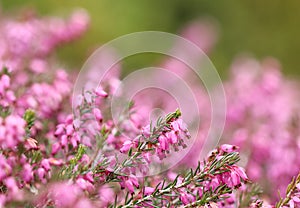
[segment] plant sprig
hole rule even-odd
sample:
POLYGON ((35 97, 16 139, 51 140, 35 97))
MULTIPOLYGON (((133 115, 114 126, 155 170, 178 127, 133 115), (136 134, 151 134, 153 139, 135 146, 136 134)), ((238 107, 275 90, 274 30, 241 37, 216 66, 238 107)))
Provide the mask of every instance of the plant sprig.
POLYGON ((297 184, 299 184, 300 182, 300 174, 298 174, 298 176, 293 178, 291 182, 287 187, 285 196, 286 197, 282 198, 279 193, 279 195, 280 199, 276 205, 275 204, 275 208, 279 208, 283 206, 287 205, 292 198, 293 193, 295 192, 297 188, 297 184))
MULTIPOLYGON (((179 175, 171 182, 165 185, 165 180, 163 183, 159 183, 155 188, 152 194, 146 196, 144 195, 138 199, 134 198, 133 196, 126 201, 124 205, 118 207, 128 208, 138 206, 142 206, 146 203, 150 203, 152 207, 153 206, 163 204, 167 207, 174 205, 183 205, 181 201, 175 200, 180 197, 180 189, 186 189, 190 194, 189 186, 203 188, 203 184, 202 182, 210 180, 210 178, 224 172, 229 171, 228 167, 234 164, 239 161, 239 154, 235 152, 226 154, 221 159, 215 158, 211 163, 205 163, 203 167, 200 162, 195 170, 191 169, 183 178, 182 182, 178 184, 179 175)), ((202 206, 210 202, 217 202, 227 197, 225 194, 232 193, 233 189, 229 187, 225 184, 222 184, 214 190, 209 190, 204 192, 203 196, 196 195, 196 200, 189 204, 184 205, 183 207, 189 207, 202 206)))

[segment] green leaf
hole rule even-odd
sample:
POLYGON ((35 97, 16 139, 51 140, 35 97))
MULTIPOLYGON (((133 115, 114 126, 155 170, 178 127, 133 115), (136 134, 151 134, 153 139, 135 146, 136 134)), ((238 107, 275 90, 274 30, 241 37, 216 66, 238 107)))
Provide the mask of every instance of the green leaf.
POLYGON ((29 109, 28 108, 25 112, 23 117, 27 124, 27 128, 30 129, 34 124, 36 118, 35 113, 33 110, 29 109))

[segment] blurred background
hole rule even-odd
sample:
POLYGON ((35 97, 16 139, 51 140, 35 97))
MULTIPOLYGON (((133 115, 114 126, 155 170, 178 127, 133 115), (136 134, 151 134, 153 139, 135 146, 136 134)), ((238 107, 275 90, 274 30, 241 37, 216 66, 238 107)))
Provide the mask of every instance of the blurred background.
MULTIPOLYGON (((89 12, 91 19, 91 27, 85 36, 78 41, 60 48, 57 55, 61 61, 71 68, 80 69, 85 60, 95 48, 106 42, 124 34, 147 30, 156 30, 177 33, 185 25, 191 21, 203 18, 212 20, 217 23, 219 34, 219 39, 214 49, 209 55, 222 77, 226 77, 227 71, 234 58, 242 52, 259 59, 271 56, 276 58, 281 62, 284 74, 300 77, 300 57, 300 12, 300 1, 288 0, 250 0, 240 1, 236 0, 228 1, 190 0, 185 1, 179 0, 150 1, 142 0, 121 1, 99 0, 88 1, 74 0, 70 1, 36 0, 1 1, 2 12, 6 15, 18 17, 25 11, 34 10, 38 15, 67 16, 76 8, 84 8, 89 12)), ((157 55, 150 54, 125 60, 124 66, 126 70, 132 70, 151 65, 160 59, 157 55)))

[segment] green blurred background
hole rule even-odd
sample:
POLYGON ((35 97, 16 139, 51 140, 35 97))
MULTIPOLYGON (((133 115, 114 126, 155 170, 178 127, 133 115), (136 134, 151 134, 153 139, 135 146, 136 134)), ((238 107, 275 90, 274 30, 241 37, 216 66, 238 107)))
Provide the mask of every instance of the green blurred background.
MULTIPOLYGON (((241 1, 235 0, 224 1, 198 0, 133 0, 127 1, 93 0, 84 1, 80 0, 68 0, 64 1, 52 0, 7 0, 1 2, 2 10, 5 14, 17 16, 23 11, 27 9, 35 9, 39 15, 51 15, 66 16, 73 10, 78 7, 85 8, 89 13, 91 17, 91 27, 88 32, 81 40, 59 49, 58 56, 71 68, 80 68, 89 54, 98 46, 121 35, 137 31, 150 30, 157 30, 175 33, 185 24, 194 19, 210 16, 219 23, 219 40, 215 48, 209 56, 222 76, 225 76, 228 69, 234 57, 242 53, 247 53, 259 59, 270 56, 277 58, 281 63, 283 68, 283 72, 291 76, 300 76, 300 70, 297 69, 300 64, 300 28, 300 1, 294 0, 245 0, 241 1)), ((147 55, 149 56, 132 59, 125 64, 126 70, 136 69, 145 66, 151 65, 150 63, 159 59, 154 55, 147 55)))

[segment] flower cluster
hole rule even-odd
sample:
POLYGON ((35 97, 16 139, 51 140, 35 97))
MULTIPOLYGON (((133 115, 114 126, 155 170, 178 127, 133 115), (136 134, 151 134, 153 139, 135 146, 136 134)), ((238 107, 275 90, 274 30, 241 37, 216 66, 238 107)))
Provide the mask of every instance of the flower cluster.
MULTIPOLYGON (((139 141, 145 141, 146 146, 155 148, 155 152, 153 154, 157 155, 161 159, 165 158, 166 154, 170 152, 171 145, 175 151, 178 151, 180 146, 184 148, 186 147, 185 142, 185 138, 189 138, 190 136, 186 126, 181 119, 177 119, 181 114, 180 110, 176 110, 176 112, 167 115, 165 119, 158 119, 156 126, 152 128, 152 126, 148 125, 142 128, 142 134, 133 141, 129 140, 125 141, 120 151, 124 153, 128 152, 131 148, 138 148, 139 145, 139 141)), ((148 157, 150 156, 145 156, 148 157)))
POLYGON ((2 18, 0 22, 0 29, 1 33, 0 40, 1 49, 0 54, 0 116, 0 155, 1 159, 0 180, 0 207, 9 206, 11 202, 26 201, 28 197, 27 191, 32 194, 37 194, 40 186, 47 183, 53 176, 51 171, 53 167, 60 167, 64 162, 53 155, 49 154, 52 144, 51 140, 54 136, 54 129, 58 122, 65 119, 64 103, 70 98, 71 86, 67 73, 61 69, 55 71, 53 66, 57 64, 48 60, 50 53, 58 46, 62 43, 70 41, 78 37, 86 30, 88 23, 88 17, 82 10, 74 13, 68 21, 56 18, 48 18, 40 19, 34 16, 29 16, 16 20, 2 18))
POLYGON ((300 109, 296 98, 299 98, 298 83, 284 78, 280 71, 278 63, 274 59, 269 59, 261 64, 256 61, 247 59, 238 61, 233 65, 231 78, 225 84, 227 94, 228 108, 226 128, 224 134, 226 141, 237 145, 241 147, 241 152, 244 152, 247 159, 247 164, 246 168, 250 178, 259 183, 263 186, 265 192, 275 200, 276 194, 279 189, 282 194, 290 181, 299 171, 300 160, 298 156, 300 152, 299 139, 299 129, 298 120, 300 109))
POLYGON ((292 182, 289 184, 285 194, 285 197, 280 199, 280 201, 276 204, 276 208, 280 208, 280 207, 284 208, 291 207, 296 207, 300 206, 300 174, 295 178, 293 178, 292 182))
MULTIPOLYGON (((225 131, 221 143, 230 143, 234 145, 224 144, 214 150, 203 160, 199 158, 199 152, 207 136, 211 120, 211 107, 209 103, 209 97, 186 70, 186 66, 173 58, 162 63, 169 70, 188 81, 199 103, 201 115, 200 133, 189 153, 182 161, 174 161, 179 164, 165 171, 165 162, 172 159, 171 155, 182 152, 188 147, 191 137, 188 128, 181 117, 181 113, 176 103, 162 95, 159 100, 143 93, 128 102, 128 108, 115 119, 111 114, 111 103, 116 91, 120 84, 119 67, 114 68, 115 72, 107 75, 96 89, 82 89, 82 93, 76 97, 72 113, 70 108, 71 100, 72 78, 52 60, 48 59, 51 52, 62 43, 70 41, 80 36, 87 28, 89 19, 86 13, 80 10, 75 12, 68 20, 53 18, 40 19, 33 16, 27 16, 19 20, 1 19, 0 24, 0 200, 0 207, 225 207, 274 207, 267 202, 276 199, 274 192, 278 189, 282 190, 299 171, 299 127, 298 122, 299 106, 295 100, 298 96, 297 84, 284 78, 279 71, 276 62, 272 60, 262 64, 248 60, 234 63, 231 78, 224 83, 228 102, 225 131), (171 113, 157 118, 156 122, 148 120, 150 111, 158 105, 171 113), (262 189, 252 184, 250 180, 260 182, 262 189), (246 168, 246 172, 241 166, 240 156, 246 168), (157 170, 161 174, 152 174, 153 167, 157 170)), ((213 27, 203 24, 194 23, 183 31, 183 36, 189 39, 208 53, 216 39, 213 27)), ((279 200, 275 207, 300 207, 300 177, 298 176, 288 187, 284 197, 279 200)), ((154 78, 169 86, 175 85, 170 81, 158 75, 154 78)), ((174 51, 181 51, 179 43, 174 51)), ((186 56, 192 56, 188 50, 186 56)))
POLYGON ((0 104, 1 108, 8 108, 15 100, 16 99, 14 93, 10 88, 10 78, 7 74, 3 74, 1 77, 0 84, 0 96, 1 94, 0 104))
POLYGON ((51 18, 39 19, 32 15, 27 15, 20 19, 22 20, 1 19, 0 26, 1 33, 0 40, 0 55, 1 59, 0 64, 2 66, 4 65, 11 70, 23 70, 26 63, 28 61, 29 70, 35 73, 39 74, 47 71, 47 64, 44 60, 54 49, 62 43, 68 42, 78 37, 87 29, 89 18, 85 11, 79 10, 72 15, 69 20, 65 20, 57 18, 51 18))
POLYGON ((229 204, 230 205, 234 204, 235 200, 233 192, 234 189, 239 189, 248 179, 245 173, 241 167, 235 165, 239 159, 238 153, 235 151, 236 147, 229 145, 223 145, 212 152, 206 160, 199 163, 196 169, 187 171, 185 175, 178 175, 170 173, 169 177, 156 185, 155 187, 147 186, 140 192, 138 197, 126 198, 124 207, 152 207, 158 205, 168 207, 179 206, 188 207, 209 205, 213 203, 218 204, 219 207, 225 207, 229 204))

